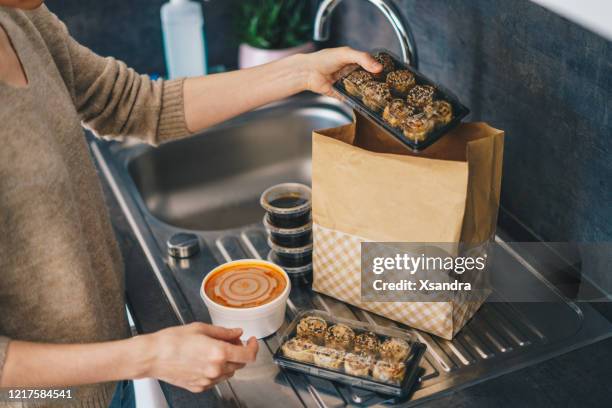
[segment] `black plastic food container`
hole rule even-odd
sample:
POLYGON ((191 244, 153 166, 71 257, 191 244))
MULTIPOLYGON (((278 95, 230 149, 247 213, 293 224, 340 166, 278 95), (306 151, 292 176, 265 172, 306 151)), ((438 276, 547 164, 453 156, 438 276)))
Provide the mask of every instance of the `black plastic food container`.
POLYGON ((305 246, 294 248, 289 248, 277 245, 268 237, 268 244, 277 257, 281 264, 288 267, 301 267, 312 263, 312 258, 313 244, 309 243, 305 246))
POLYGON ((297 183, 283 183, 271 187, 263 192, 260 199, 260 203, 269 216, 269 222, 274 226, 281 228, 296 228, 305 225, 310 221, 311 203, 311 190, 308 186, 297 183))
MULTIPOLYGON (((388 54, 392 57, 396 69, 409 70, 415 75, 416 85, 429 85, 436 88, 435 99, 448 102, 452 107, 453 112, 451 121, 444 125, 437 127, 430 131, 422 141, 416 141, 406 137, 400 129, 392 126, 383 119, 382 111, 376 111, 370 108, 361 100, 360 95, 352 95, 347 91, 343 82, 345 75, 333 85, 336 91, 344 97, 346 103, 359 112, 365 115, 390 134, 401 143, 414 151, 420 151, 426 148, 438 140, 446 133, 458 125, 465 116, 469 113, 469 109, 463 105, 453 93, 441 85, 436 83, 417 71, 412 67, 402 62, 397 56, 385 49, 377 49, 372 51, 372 56, 380 52, 388 54)), ((376 81, 380 82, 384 82, 384 78, 376 81)), ((359 69, 360 68, 356 67, 351 70, 359 69)))
POLYGON ((312 223, 310 219, 308 221, 305 225, 300 226, 296 228, 281 228, 277 227, 271 223, 269 214, 266 214, 263 219, 264 226, 270 237, 272 242, 277 245, 289 248, 293 248, 302 247, 312 242, 312 223))
POLYGON ((274 251, 270 250, 268 254, 267 260, 283 268, 290 278, 294 283, 297 281, 301 284, 308 284, 312 283, 312 263, 297 267, 293 267, 286 264, 280 259, 274 251))
POLYGON ((319 310, 302 310, 290 324, 282 336, 280 344, 273 357, 275 362, 283 367, 325 379, 336 381, 356 387, 400 398, 408 397, 418 380, 420 361, 426 350, 426 345, 417 341, 415 337, 410 332, 397 328, 383 327, 359 321, 340 318, 319 310), (410 347, 409 355, 404 362, 405 366, 404 379, 399 383, 393 383, 381 381, 370 376, 358 376, 349 374, 340 369, 325 368, 312 363, 295 360, 284 355, 281 346, 288 340, 296 336, 296 328, 300 320, 307 316, 316 316, 325 320, 330 324, 344 323, 357 333, 368 331, 372 332, 382 340, 391 337, 401 338, 407 341, 410 347))

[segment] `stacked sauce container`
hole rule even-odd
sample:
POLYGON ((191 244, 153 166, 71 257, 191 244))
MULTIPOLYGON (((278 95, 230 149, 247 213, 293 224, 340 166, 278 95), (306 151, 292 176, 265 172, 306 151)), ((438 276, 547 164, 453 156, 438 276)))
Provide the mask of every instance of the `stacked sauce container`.
POLYGON ((312 275, 312 248, 311 190, 308 186, 297 183, 283 183, 271 187, 264 191, 259 202, 266 212, 263 222, 268 234, 268 244, 271 249, 268 255, 268 260, 282 267, 288 274, 292 278, 304 279, 309 280, 312 275))

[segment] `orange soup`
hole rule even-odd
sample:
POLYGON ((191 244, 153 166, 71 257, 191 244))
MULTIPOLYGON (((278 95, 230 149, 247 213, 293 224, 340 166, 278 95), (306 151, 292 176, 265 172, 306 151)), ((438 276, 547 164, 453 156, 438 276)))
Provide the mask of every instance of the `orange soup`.
POLYGON ((224 306, 236 308, 249 308, 259 306, 270 302, 280 296, 286 288, 287 284, 284 276, 279 272, 269 267, 258 265, 233 265, 215 272, 205 283, 204 289, 207 296, 214 302, 224 306))

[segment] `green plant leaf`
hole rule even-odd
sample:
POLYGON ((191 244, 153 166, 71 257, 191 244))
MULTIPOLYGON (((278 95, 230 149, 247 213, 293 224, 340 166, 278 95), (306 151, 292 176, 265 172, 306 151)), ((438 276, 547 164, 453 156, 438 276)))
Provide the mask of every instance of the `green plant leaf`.
POLYGON ((282 9, 282 3, 278 3, 273 5, 271 10, 269 14, 269 19, 270 23, 277 23, 277 19, 279 18, 280 13, 282 9))
POLYGON ((237 16, 236 25, 240 32, 240 40, 255 47, 276 49, 291 47, 305 43, 309 40, 312 27, 312 18, 306 9, 307 0, 247 0, 241 3, 241 9, 237 16))

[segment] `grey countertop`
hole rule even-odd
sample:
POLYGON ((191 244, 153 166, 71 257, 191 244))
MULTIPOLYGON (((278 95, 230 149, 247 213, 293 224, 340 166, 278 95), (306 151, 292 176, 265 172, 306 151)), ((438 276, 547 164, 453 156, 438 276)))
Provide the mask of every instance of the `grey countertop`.
MULTIPOLYGON (((575 407, 608 407, 612 402, 612 339, 608 339, 554 358, 423 403, 423 406, 434 407, 491 407, 575 407)), ((139 332, 149 333, 178 323, 125 218, 104 182, 103 185, 108 206, 125 262, 127 300, 139 332)), ((209 393, 197 395, 163 383, 162 388, 169 402, 174 408, 219 405, 219 400, 209 393)), ((609 305, 602 305, 609 309, 609 305)))

